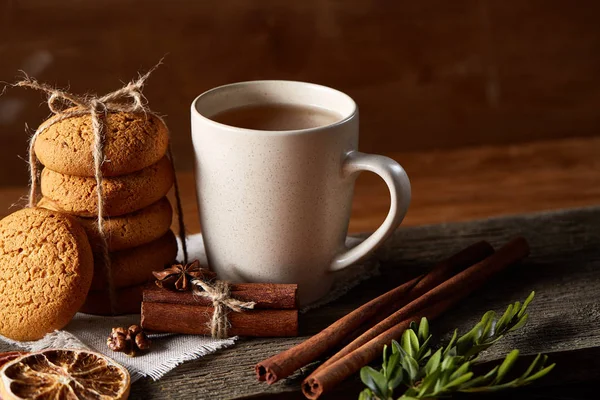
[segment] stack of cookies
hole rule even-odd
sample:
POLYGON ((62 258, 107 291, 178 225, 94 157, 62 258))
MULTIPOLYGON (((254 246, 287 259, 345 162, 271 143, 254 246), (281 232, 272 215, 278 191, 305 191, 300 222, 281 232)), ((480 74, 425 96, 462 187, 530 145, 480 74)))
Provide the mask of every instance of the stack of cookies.
MULTIPOLYGON (((175 237, 170 230, 173 210, 165 196, 174 183, 174 173, 171 162, 166 156, 169 138, 168 131, 160 119, 151 114, 143 114, 121 112, 107 114, 105 121, 105 161, 102 166, 103 180, 104 224, 110 255, 110 265, 116 295, 117 313, 139 313, 142 287, 153 278, 152 271, 161 269, 175 260, 177 249, 175 237)), ((101 252, 102 240, 97 229, 97 191, 92 150, 94 140, 91 117, 87 115, 55 122, 37 137, 34 150, 37 157, 45 167, 41 174, 41 189, 43 196, 38 206, 75 216, 86 231, 94 256, 94 273, 89 293, 81 311, 93 314, 110 314, 109 286, 101 252)))

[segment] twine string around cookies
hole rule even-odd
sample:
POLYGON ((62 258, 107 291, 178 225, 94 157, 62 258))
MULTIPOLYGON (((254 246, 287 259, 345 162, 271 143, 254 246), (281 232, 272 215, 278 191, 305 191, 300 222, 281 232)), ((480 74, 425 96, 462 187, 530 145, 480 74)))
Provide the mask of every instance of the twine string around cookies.
POLYGON ((210 324, 211 336, 218 339, 224 339, 228 337, 228 331, 230 324, 227 315, 229 310, 236 312, 242 312, 245 310, 253 309, 256 303, 254 302, 243 302, 233 298, 230 295, 230 287, 228 282, 219 280, 214 281, 212 284, 199 279, 195 279, 191 281, 194 295, 208 298, 212 301, 214 309, 210 324))
MULTIPOLYGON (((17 82, 14 86, 34 89, 48 94, 47 104, 54 116, 42 123, 31 137, 28 150, 29 154, 30 184, 28 206, 33 207, 37 204, 39 180, 39 164, 34 148, 37 137, 52 125, 69 118, 90 115, 92 123, 92 131, 94 138, 92 150, 94 165, 94 176, 96 183, 97 207, 97 229, 101 239, 100 248, 108 286, 111 310, 114 314, 116 310, 116 296, 112 273, 110 257, 108 249, 108 241, 104 226, 104 206, 102 165, 106 162, 104 151, 106 135, 104 122, 109 112, 126 112, 150 114, 157 118, 166 126, 163 119, 148 108, 142 91, 145 81, 160 63, 145 74, 117 90, 100 97, 92 96, 80 96, 57 89, 26 76, 24 80, 17 82)), ((175 175, 174 184, 179 230, 182 246, 184 260, 186 264, 188 256, 184 222, 178 183, 175 175)), ((169 144, 168 151, 168 156, 173 166, 173 157, 169 144)))

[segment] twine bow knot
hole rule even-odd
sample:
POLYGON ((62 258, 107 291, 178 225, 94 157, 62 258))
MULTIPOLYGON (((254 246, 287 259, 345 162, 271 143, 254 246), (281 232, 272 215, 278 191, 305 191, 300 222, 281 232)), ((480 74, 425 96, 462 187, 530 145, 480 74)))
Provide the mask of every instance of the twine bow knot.
POLYGON ((57 89, 28 77, 21 81, 16 83, 15 86, 22 87, 26 87, 46 92, 49 96, 47 101, 49 109, 55 114, 70 114, 67 110, 74 107, 79 110, 70 110, 77 115, 82 115, 87 114, 92 110, 99 113, 110 111, 119 112, 144 112, 148 111, 146 105, 147 101, 142 92, 145 81, 154 70, 150 70, 149 72, 139 77, 139 79, 131 82, 122 88, 100 97, 90 96, 80 96, 57 89))
MULTIPOLYGON (((92 150, 94 164, 94 176, 96 181, 97 207, 97 228, 101 241, 100 245, 106 278, 109 284, 109 295, 112 313, 116 313, 117 306, 107 239, 104 227, 104 219, 103 176, 101 168, 105 160, 104 148, 105 142, 105 127, 104 121, 108 112, 135 112, 153 115, 164 124, 163 119, 151 111, 146 105, 147 101, 142 92, 145 81, 160 63, 143 75, 119 89, 100 97, 94 96, 80 96, 57 89, 26 76, 24 80, 17 82, 14 86, 34 89, 48 94, 47 104, 54 116, 40 125, 30 139, 29 148, 30 187, 28 203, 29 207, 36 207, 39 173, 38 161, 34 149, 35 142, 38 136, 52 125, 69 118, 90 115, 92 122, 92 130, 94 138, 92 150)), ((185 264, 187 262, 187 250, 182 210, 177 179, 175 177, 174 184, 180 235, 185 264)), ((168 152, 171 164, 173 159, 171 149, 169 145, 168 152)))
POLYGON ((230 288, 228 282, 219 280, 215 281, 212 285, 205 281, 199 279, 195 279, 190 282, 193 284, 193 293, 198 296, 209 298, 213 303, 214 311, 212 316, 210 325, 211 331, 211 336, 214 338, 223 339, 228 337, 229 322, 227 317, 228 309, 237 312, 241 312, 245 310, 254 308, 256 302, 243 302, 230 297, 230 288))

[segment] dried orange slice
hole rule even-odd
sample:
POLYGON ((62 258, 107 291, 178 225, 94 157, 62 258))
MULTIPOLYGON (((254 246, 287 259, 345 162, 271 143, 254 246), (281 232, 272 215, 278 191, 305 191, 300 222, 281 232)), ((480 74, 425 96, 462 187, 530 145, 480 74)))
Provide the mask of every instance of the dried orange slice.
POLYGON ((20 357, 25 354, 28 354, 25 352, 16 351, 12 351, 10 352, 6 352, 0 353, 0 368, 5 364, 15 359, 20 357))
POLYGON ((130 376, 126 369, 109 358, 97 353, 80 350, 72 350, 52 349, 23 356, 8 363, 0 370, 0 397, 5 400, 32 399, 44 400, 49 399, 58 400, 66 399, 71 400, 88 399, 103 400, 128 399, 130 387, 130 376))

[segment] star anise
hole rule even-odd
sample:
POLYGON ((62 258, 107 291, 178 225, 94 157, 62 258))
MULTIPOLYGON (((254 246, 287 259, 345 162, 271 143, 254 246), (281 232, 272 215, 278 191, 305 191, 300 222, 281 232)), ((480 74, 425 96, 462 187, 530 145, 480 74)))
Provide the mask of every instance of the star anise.
POLYGON ((162 288, 174 291, 186 291, 191 290, 192 286, 190 283, 193 279, 210 280, 216 277, 215 273, 205 268, 202 268, 198 260, 188 264, 175 264, 166 268, 162 271, 154 271, 153 274, 156 278, 156 285, 162 288))

